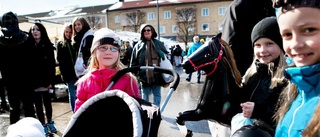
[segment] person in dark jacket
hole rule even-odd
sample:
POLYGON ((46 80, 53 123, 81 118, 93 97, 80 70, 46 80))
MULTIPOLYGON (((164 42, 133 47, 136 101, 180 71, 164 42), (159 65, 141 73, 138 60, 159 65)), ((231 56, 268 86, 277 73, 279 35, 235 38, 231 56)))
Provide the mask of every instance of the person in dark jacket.
POLYGON ((126 41, 124 45, 125 45, 125 51, 124 56, 122 62, 124 65, 129 65, 130 62, 133 49, 130 45, 130 42, 128 41, 126 41))
MULTIPOLYGON (((92 44, 93 38, 93 33, 88 22, 87 21, 84 17, 75 17, 72 24, 73 30, 73 46, 77 52, 76 51, 76 56, 82 56, 83 58, 83 64, 85 67, 86 68, 88 64, 88 61, 91 56, 91 54, 90 49, 92 44), (79 55, 79 51, 80 49, 80 54, 82 55, 79 55)), ((83 74, 81 75, 79 75, 79 77, 83 75, 85 75, 83 74)))
MULTIPOLYGON (((243 87, 242 89, 243 99, 241 104, 243 116, 249 118, 253 119, 260 120, 267 124, 272 128, 275 129, 276 125, 273 116, 277 109, 277 102, 280 94, 283 89, 287 84, 287 81, 283 75, 283 71, 287 66, 284 55, 284 51, 282 47, 282 38, 280 35, 279 29, 275 15, 274 17, 265 18, 256 24, 253 29, 251 34, 251 38, 254 51, 254 60, 251 65, 248 69, 243 77, 243 87)), ((274 134, 273 131, 269 134, 274 134)))
POLYGON ((245 72, 249 67, 253 59, 252 57, 253 51, 250 38, 251 31, 255 24, 265 17, 275 16, 275 10, 272 6, 272 0, 234 0, 229 6, 224 17, 223 24, 222 36, 221 38, 227 42, 231 47, 233 51, 237 66, 242 76, 243 76, 245 72))
POLYGON ((62 36, 57 45, 57 59, 59 63, 59 68, 61 73, 62 81, 66 83, 68 87, 69 101, 72 112, 74 112, 75 103, 76 97, 76 88, 75 83, 78 79, 75 73, 74 64, 75 66, 76 55, 77 51, 75 49, 71 44, 72 30, 72 24, 66 24, 64 27, 62 36))
MULTIPOLYGON (((131 60, 130 66, 159 66, 160 62, 160 60, 165 58, 166 54, 170 53, 166 50, 166 49, 163 42, 160 41, 156 39, 157 35, 157 34, 153 26, 143 24, 140 29, 141 31, 141 39, 134 47, 131 60)), ((144 100, 149 101, 149 96, 152 92, 153 93, 154 99, 153 103, 158 106, 160 106, 161 100, 161 88, 162 84, 161 80, 164 81, 161 74, 159 73, 154 73, 153 70, 142 70, 136 74, 138 77, 141 84, 142 93, 142 97, 144 100)))
POLYGON ((27 44, 26 43, 28 36, 27 34, 19 29, 18 20, 16 15, 12 12, 5 12, 1 18, 0 44, 0 69, 5 87, 7 91, 8 100, 10 107, 10 124, 16 123, 20 118, 21 106, 20 108, 21 101, 23 105, 24 115, 27 117, 35 117, 35 112, 33 104, 32 95, 33 91, 32 87, 32 83, 30 80, 33 76, 31 75, 32 67, 30 64, 32 52, 32 46, 27 44))
POLYGON ((44 26, 40 23, 36 22, 31 27, 29 31, 28 44, 33 46, 34 50, 33 51, 33 59, 29 62, 32 62, 32 66, 33 70, 34 100, 34 105, 35 103, 37 117, 44 127, 44 131, 47 136, 51 135, 48 130, 49 129, 53 133, 58 132, 54 126, 54 122, 52 119, 52 104, 50 95, 49 90, 53 88, 55 83, 55 68, 54 47, 49 38, 46 30, 44 26), (43 105, 45 109, 45 114, 43 109, 43 105), (46 123, 45 116, 46 115, 47 122, 46 123))

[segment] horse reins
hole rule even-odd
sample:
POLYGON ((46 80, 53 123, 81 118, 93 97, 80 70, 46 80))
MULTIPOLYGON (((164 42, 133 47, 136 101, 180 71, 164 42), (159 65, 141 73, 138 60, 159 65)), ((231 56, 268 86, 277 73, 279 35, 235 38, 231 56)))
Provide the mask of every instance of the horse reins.
POLYGON ((212 64, 214 65, 214 69, 208 74, 205 74, 208 76, 214 73, 218 65, 218 62, 222 59, 223 53, 223 46, 221 43, 220 46, 221 44, 219 54, 217 58, 216 58, 212 61, 202 64, 198 66, 195 65, 189 57, 188 60, 192 66, 193 66, 196 71, 197 71, 201 68, 206 66, 212 64))

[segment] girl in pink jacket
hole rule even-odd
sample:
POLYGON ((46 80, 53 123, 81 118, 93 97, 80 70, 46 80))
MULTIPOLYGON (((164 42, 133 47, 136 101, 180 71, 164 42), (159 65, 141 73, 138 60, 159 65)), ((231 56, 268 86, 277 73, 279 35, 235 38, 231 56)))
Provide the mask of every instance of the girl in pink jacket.
MULTIPOLYGON (((74 112, 76 112, 81 105, 87 100, 93 96, 104 91, 110 83, 112 78, 118 71, 126 67, 121 63, 120 58, 120 38, 112 31, 106 28, 102 28, 95 33, 91 49, 91 58, 87 69, 87 73, 78 80, 77 85, 77 99, 75 103, 75 108, 74 112)), ((112 86, 110 90, 115 89, 121 90, 125 92, 129 95, 135 97, 141 98, 136 78, 130 73, 124 75, 112 86)))

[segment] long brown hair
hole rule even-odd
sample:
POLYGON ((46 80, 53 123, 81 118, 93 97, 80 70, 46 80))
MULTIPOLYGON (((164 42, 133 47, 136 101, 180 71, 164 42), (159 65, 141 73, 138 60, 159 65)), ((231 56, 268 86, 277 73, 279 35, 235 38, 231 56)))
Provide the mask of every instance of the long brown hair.
MULTIPOLYGON (((280 98, 278 103, 280 107, 276 113, 274 117, 276 119, 277 123, 281 122, 285 114, 289 109, 293 101, 297 98, 298 94, 297 88, 295 84, 289 83, 285 90, 281 92, 280 98)), ((293 10, 296 8, 305 7, 316 8, 320 9, 320 1, 318 0, 272 0, 274 1, 273 6, 276 8, 280 8, 280 14, 288 11, 293 10)), ((305 137, 315 137, 319 135, 320 131, 320 102, 316 107, 315 111, 309 122, 307 126, 303 131, 302 136, 305 137)))

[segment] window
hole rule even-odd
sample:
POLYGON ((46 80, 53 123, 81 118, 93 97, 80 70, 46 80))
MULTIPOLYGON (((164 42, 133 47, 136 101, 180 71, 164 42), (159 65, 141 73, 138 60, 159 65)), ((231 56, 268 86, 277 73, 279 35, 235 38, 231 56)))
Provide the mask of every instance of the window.
POLYGON ((171 11, 165 11, 164 14, 164 19, 171 19, 171 11))
POLYGON ((115 23, 120 23, 120 16, 115 16, 115 23))
POLYGON ((209 24, 208 23, 204 23, 203 25, 202 23, 202 31, 209 31, 209 24))
POLYGON ((154 20, 155 16, 154 18, 154 12, 149 12, 148 15, 148 20, 154 20))
POLYGON ((166 31, 165 30, 165 26, 160 26, 160 34, 164 34, 166 31))
POLYGON ((178 32, 178 28, 177 25, 173 25, 172 28, 172 33, 177 33, 178 32))
POLYGON ((224 16, 227 9, 226 7, 219 7, 218 10, 218 15, 223 16, 224 16))
POLYGON ((219 22, 218 26, 218 30, 221 31, 222 31, 223 27, 223 23, 219 22))
POLYGON ((207 8, 202 8, 201 12, 201 16, 209 16, 209 9, 207 8))
POLYGON ((188 32, 190 32, 194 31, 195 27, 195 25, 194 24, 190 24, 189 26, 188 24, 188 32))

